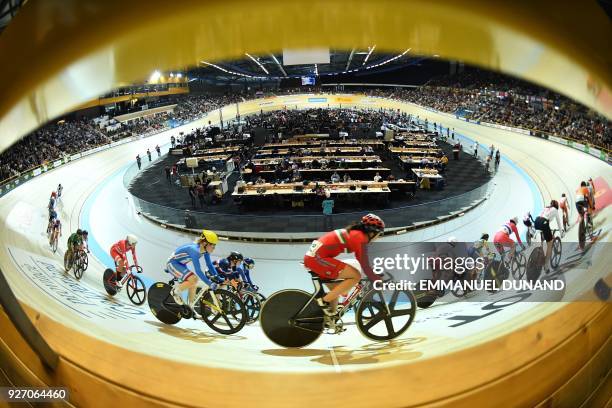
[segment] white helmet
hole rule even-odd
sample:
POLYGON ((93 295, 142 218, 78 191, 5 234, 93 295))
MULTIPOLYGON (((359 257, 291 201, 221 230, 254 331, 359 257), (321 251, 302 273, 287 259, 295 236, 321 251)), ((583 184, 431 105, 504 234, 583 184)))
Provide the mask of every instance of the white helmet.
POLYGON ((126 238, 126 240, 128 243, 128 244, 132 245, 132 246, 137 244, 138 240, 136 236, 132 234, 128 234, 126 238))
POLYGON ((458 242, 456 237, 452 236, 447 239, 447 242, 454 245, 455 244, 458 242))
POLYGON ((518 224, 518 216, 515 216, 512 218, 511 219, 512 222, 513 220, 514 224, 518 224))

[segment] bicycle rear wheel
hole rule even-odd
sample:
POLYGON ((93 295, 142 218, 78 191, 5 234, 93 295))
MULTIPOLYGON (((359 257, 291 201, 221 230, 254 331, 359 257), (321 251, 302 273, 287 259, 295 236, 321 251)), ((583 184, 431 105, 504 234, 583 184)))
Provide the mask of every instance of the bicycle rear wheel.
POLYGON ((304 347, 317 340, 323 331, 324 325, 324 312, 315 302, 310 302, 312 295, 300 290, 291 289, 277 292, 271 295, 263 305, 260 314, 260 323, 265 335, 274 343, 282 347, 295 348, 304 347), (302 313, 298 314, 305 306, 307 306, 302 313))
POLYGON ((181 306, 177 305, 170 293, 171 289, 171 286, 162 282, 156 282, 149 290, 148 302, 151 312, 157 319, 166 324, 175 324, 182 319, 181 306))
POLYGON ((113 296, 117 293, 116 276, 115 271, 109 268, 110 269, 106 269, 103 275, 103 284, 106 291, 109 295, 113 296))
POLYGON ((586 239, 585 232, 585 222, 582 218, 579 220, 578 231, 579 246, 581 250, 584 250, 585 246, 586 239))
POLYGON ((383 291, 373 289, 368 292, 361 301, 357 310, 356 319, 357 326, 360 332, 366 337, 373 340, 380 341, 390 340, 399 336, 409 328, 413 321, 416 314, 417 304, 414 295, 409 291, 394 291, 390 294, 388 302, 385 298, 383 291))
POLYGON ((144 283, 139 276, 131 275, 127 283, 126 289, 128 297, 133 304, 137 305, 141 305, 145 302, 146 298, 146 287, 144 283))
POLYGON ((512 275, 515 280, 520 280, 525 276, 526 260, 526 256, 522 253, 516 253, 512 260, 511 265, 511 271, 512 275))
POLYGON ((64 267, 66 272, 67 272, 72 268, 73 264, 73 259, 69 259, 73 257, 68 257, 69 252, 67 251, 66 250, 64 257, 64 267))
POLYGON ((545 256, 543 251, 540 247, 536 247, 530 255, 527 263, 526 274, 526 280, 530 282, 534 282, 538 280, 545 262, 545 256))
POLYGON ((202 313, 202 319, 210 328, 219 333, 224 334, 232 334, 236 333, 242 329, 248 320, 248 313, 245 305, 235 293, 222 289, 218 289, 213 292, 221 309, 221 311, 215 309, 214 305, 215 303, 212 297, 213 291, 208 291, 203 295, 200 301, 200 309, 202 313))

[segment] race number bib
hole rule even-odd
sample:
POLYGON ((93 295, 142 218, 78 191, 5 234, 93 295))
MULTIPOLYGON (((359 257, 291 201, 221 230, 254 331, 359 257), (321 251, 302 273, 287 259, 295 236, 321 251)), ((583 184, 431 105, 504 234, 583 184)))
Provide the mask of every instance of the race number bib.
POLYGON ((311 245, 306 255, 311 257, 315 257, 317 252, 321 247, 323 244, 323 243, 317 240, 314 240, 311 245))

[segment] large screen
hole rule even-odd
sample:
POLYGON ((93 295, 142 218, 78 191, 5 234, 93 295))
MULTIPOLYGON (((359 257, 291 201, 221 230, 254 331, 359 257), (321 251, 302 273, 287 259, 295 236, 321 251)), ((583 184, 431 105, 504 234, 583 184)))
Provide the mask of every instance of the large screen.
POLYGON ((302 85, 315 85, 315 77, 307 76, 303 76, 305 77, 301 77, 302 85))

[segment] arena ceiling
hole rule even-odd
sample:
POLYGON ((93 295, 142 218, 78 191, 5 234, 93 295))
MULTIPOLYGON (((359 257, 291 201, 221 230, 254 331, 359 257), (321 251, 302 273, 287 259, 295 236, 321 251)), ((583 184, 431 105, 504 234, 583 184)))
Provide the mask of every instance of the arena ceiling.
POLYGON ((284 65, 282 52, 265 54, 245 53, 244 58, 237 60, 218 62, 213 63, 205 60, 200 61, 197 68, 193 69, 189 72, 189 78, 222 79, 241 78, 270 79, 297 78, 307 76, 331 76, 349 73, 362 72, 378 73, 395 70, 410 65, 419 65, 423 60, 431 58, 411 54, 409 47, 401 53, 392 53, 379 51, 374 44, 365 49, 339 50, 329 50, 329 63, 318 64, 284 65))

